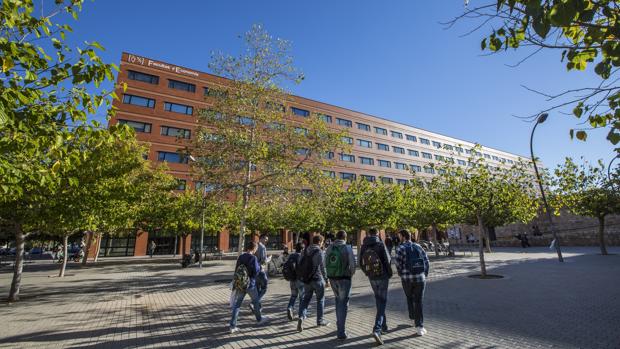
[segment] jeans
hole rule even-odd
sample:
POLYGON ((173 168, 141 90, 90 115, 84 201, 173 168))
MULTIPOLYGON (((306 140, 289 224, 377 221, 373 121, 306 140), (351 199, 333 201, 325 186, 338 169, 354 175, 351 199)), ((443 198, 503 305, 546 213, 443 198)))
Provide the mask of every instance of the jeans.
POLYGON ((421 282, 411 281, 402 280, 403 287, 407 300, 408 310, 409 314, 409 318, 414 320, 416 327, 423 327, 423 314, 422 301, 424 293, 425 286, 425 282, 421 282))
POLYGON ((262 297, 263 298, 267 291, 268 285, 268 281, 266 273, 264 271, 260 271, 257 276, 256 279, 256 286, 258 294, 258 299, 259 305, 262 301, 262 297))
POLYGON ((307 316, 307 309, 314 292, 316 292, 317 306, 317 325, 323 321, 324 305, 325 297, 324 299, 325 283, 322 278, 319 280, 314 280, 309 283, 304 284, 304 292, 302 300, 300 306, 298 314, 300 319, 305 319, 307 316))
POLYGON ((244 297, 245 299, 246 292, 250 296, 252 303, 254 306, 254 313, 257 321, 260 321, 262 318, 259 303, 258 293, 257 289, 254 285, 253 287, 247 289, 245 292, 241 291, 237 291, 237 295, 235 303, 232 310, 232 317, 229 325, 232 328, 236 327, 239 313, 244 297))
POLYGON ((373 328, 373 332, 379 332, 383 329, 387 329, 387 321, 385 313, 387 302, 387 295, 388 291, 389 279, 385 278, 386 279, 369 280, 375 297, 376 307, 377 310, 376 313, 375 323, 373 328))
POLYGON ((337 334, 340 338, 345 335, 345 326, 348 308, 348 305, 351 294, 351 279, 330 279, 331 287, 334 293, 335 299, 335 304, 337 323, 337 334))
POLYGON ((304 284, 303 282, 299 280, 294 280, 296 281, 290 281, 290 286, 291 294, 288 306, 287 308, 289 309, 293 309, 296 301, 299 295, 299 300, 300 306, 301 308, 301 304, 304 293, 304 284))

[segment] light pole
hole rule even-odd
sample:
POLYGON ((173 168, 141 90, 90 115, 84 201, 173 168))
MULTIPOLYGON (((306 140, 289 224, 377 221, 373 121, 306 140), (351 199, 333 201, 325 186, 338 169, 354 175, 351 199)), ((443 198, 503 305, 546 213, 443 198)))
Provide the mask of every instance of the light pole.
MULTIPOLYGON (((204 231, 205 221, 206 199, 206 184, 203 179, 202 184, 202 196, 201 219, 201 223, 200 227, 201 233, 200 240, 199 268, 202 268, 203 261, 204 245, 204 231)), ((193 163, 197 162, 196 158, 189 154, 189 158, 193 163)))
POLYGON ((536 162, 534 155, 533 148, 533 137, 537 126, 542 123, 546 121, 548 114, 544 113, 539 115, 533 128, 530 139, 530 143, 531 157, 543 201, 545 208, 547 216, 551 229, 553 237, 554 244, 557 252, 559 262, 564 262, 561 251, 559 239, 557 237, 556 230, 553 222, 551 213, 545 194, 541 179, 536 162))

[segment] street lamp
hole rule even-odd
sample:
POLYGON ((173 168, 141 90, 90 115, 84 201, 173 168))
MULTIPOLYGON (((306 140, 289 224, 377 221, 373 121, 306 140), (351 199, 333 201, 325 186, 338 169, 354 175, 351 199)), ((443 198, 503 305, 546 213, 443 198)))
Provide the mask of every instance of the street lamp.
POLYGON ((532 131, 530 139, 530 143, 531 157, 537 179, 545 208, 547 216, 551 229, 553 237, 553 241, 557 252, 559 262, 564 262, 560 248, 560 244, 552 218, 551 212, 547 201, 541 179, 536 162, 534 155, 533 148, 533 137, 537 126, 542 123, 546 121, 548 114, 546 113, 541 113, 538 117, 532 131))
MULTIPOLYGON (((205 221, 206 199, 206 185, 203 179, 202 184, 202 197, 201 220, 201 224, 200 231, 201 229, 200 242, 199 267, 202 268, 203 261, 204 243, 204 235, 205 221)), ((189 159, 193 162, 196 162, 196 159, 191 155, 189 155, 189 159)))

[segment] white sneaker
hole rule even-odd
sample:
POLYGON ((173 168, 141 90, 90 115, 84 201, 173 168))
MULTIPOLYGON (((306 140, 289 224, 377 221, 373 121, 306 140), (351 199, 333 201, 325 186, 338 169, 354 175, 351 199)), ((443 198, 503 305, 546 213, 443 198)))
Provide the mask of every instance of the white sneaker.
POLYGON ((427 332, 427 330, 423 327, 416 327, 416 331, 419 336, 424 336, 427 332))
POLYGON ((260 321, 259 321, 256 323, 260 325, 264 324, 269 321, 269 318, 265 316, 262 316, 260 321))
POLYGON ((231 328, 230 329, 230 334, 233 334, 239 331, 239 328, 237 327, 233 327, 231 328))

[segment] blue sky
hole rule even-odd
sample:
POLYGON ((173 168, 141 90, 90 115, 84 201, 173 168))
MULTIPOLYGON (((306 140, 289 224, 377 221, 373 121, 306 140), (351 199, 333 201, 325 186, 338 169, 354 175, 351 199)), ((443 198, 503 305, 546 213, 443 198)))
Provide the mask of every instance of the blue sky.
MULTIPOLYGON (((533 125, 513 116, 530 115, 548 105, 544 98, 524 89, 521 84, 553 94, 568 88, 596 84, 594 73, 567 72, 557 51, 541 54, 516 68, 506 67, 517 62, 524 54, 510 51, 502 55, 482 56, 480 41, 489 28, 465 37, 460 37, 475 23, 467 21, 449 30, 441 24, 463 11, 463 1, 363 1, 359 0, 267 1, 146 1, 99 0, 86 2, 78 23, 70 21, 75 31, 69 39, 76 44, 86 40, 97 40, 107 49, 102 55, 107 62, 119 63, 121 52, 125 51, 207 72, 211 52, 219 50, 230 53, 240 52, 242 41, 237 38, 255 23, 261 23, 274 36, 290 40, 296 65, 305 73, 306 80, 291 89, 294 94, 378 116, 522 155, 529 155, 529 134, 533 125)), ((568 130, 580 121, 555 111, 536 131, 535 150, 546 166, 553 167, 567 156, 610 160, 613 153, 613 146, 605 140, 605 130, 591 132, 586 143, 569 139, 568 130)))

